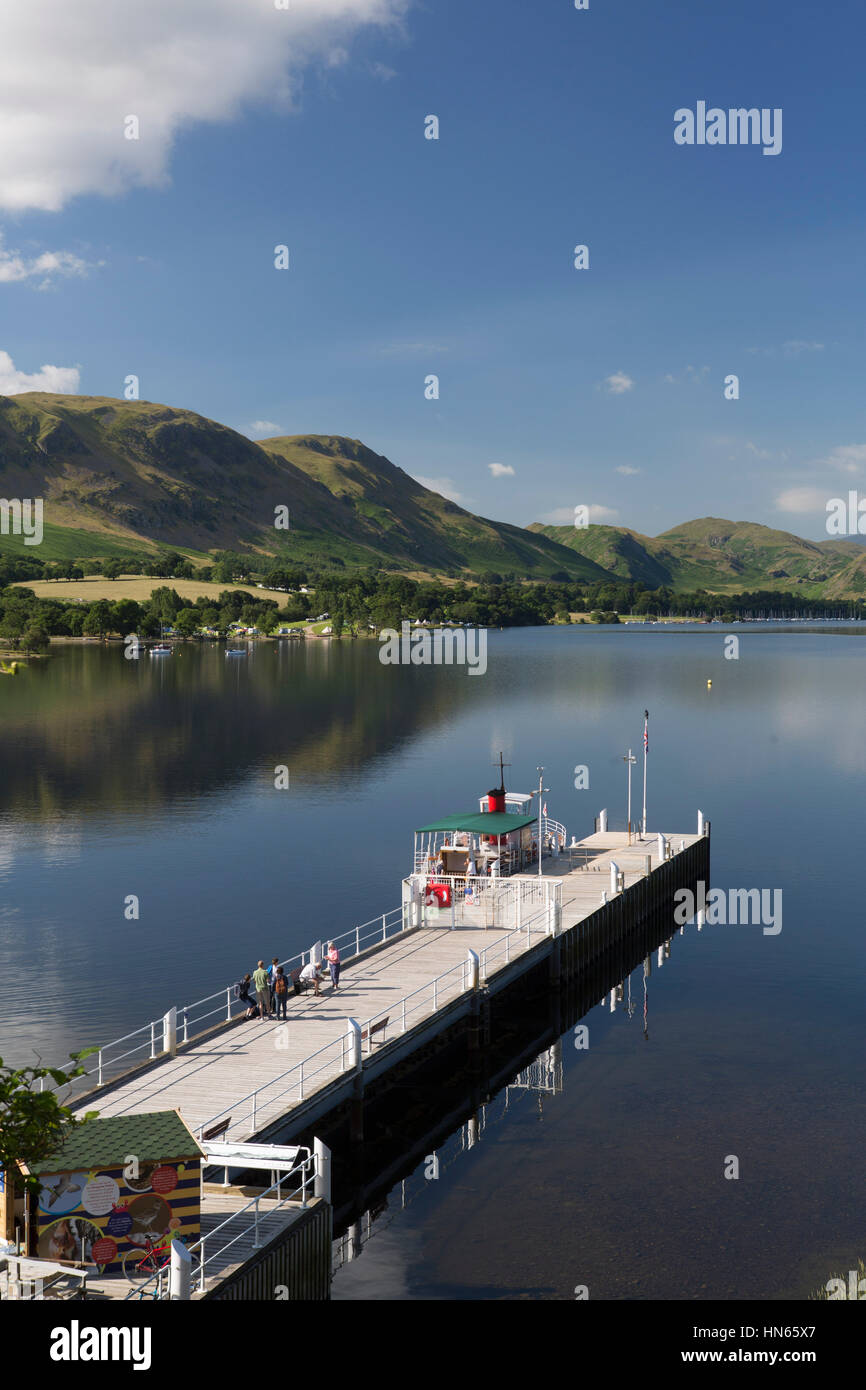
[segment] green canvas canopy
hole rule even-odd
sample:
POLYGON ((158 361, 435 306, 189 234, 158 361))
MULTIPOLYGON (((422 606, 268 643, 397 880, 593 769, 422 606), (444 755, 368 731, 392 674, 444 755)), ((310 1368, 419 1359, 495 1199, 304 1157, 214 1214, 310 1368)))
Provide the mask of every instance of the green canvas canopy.
POLYGON ((454 831, 463 831, 485 835, 504 835, 530 825, 537 823, 537 816, 524 816, 503 812, 469 812, 448 816, 419 828, 414 832, 418 834, 454 831))

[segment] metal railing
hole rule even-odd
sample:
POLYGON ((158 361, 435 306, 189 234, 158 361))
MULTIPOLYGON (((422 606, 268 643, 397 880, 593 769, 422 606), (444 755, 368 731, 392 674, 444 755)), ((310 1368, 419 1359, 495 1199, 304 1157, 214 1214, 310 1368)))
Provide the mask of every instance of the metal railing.
MULTIPOLYGON (((104 1084, 135 1065, 143 1065, 167 1054, 166 1016, 162 1016, 123 1036, 103 1045, 83 1062, 83 1074, 60 1089, 48 1078, 40 1078, 40 1089, 52 1089, 64 1092, 64 1103, 68 1104, 74 1095, 104 1084)), ((218 1022, 229 1022, 246 1010, 247 1005, 235 996, 236 985, 228 985, 208 997, 177 1007, 177 1045, 192 1041, 218 1022)), ((385 912, 339 936, 326 938, 337 946, 344 964, 368 949, 402 933, 408 923, 408 908, 404 905, 385 912)), ((315 947, 311 948, 281 962, 287 975, 309 963, 315 947)))
MULTIPOLYGON (((196 1129, 197 1138, 228 1116, 233 1120, 223 1137, 249 1137, 261 1125, 284 1114, 287 1106, 278 1104, 291 1095, 297 1104, 321 1084, 321 1078, 312 1089, 309 1083, 326 1071, 333 1079, 358 1068, 354 1038, 348 1032, 339 1036, 303 1060, 205 1120, 196 1129)), ((358 1024, 359 1045, 366 1043, 368 1056, 372 1051, 373 1032, 384 1020, 401 1035, 465 993, 471 986, 469 961, 464 959, 414 991, 389 1004, 358 1024)), ((532 945, 532 938, 548 934, 551 929, 553 896, 550 902, 523 923, 486 947, 479 955, 480 983, 486 982, 492 970, 508 964, 532 945)))
MULTIPOLYGON (((253 1231, 253 1249, 260 1248, 259 1236, 261 1220, 281 1210, 290 1204, 297 1204, 299 1196, 301 1210, 307 1209, 308 1191, 316 1178, 316 1154, 306 1151, 307 1156, 286 1173, 280 1174, 277 1181, 196 1241, 188 1249, 195 1263, 193 1278, 197 1289, 202 1292, 206 1289, 208 1266, 211 1266, 239 1241, 244 1239, 253 1231), (231 1237, 215 1247, 215 1238, 227 1227, 236 1223, 246 1213, 252 1213, 250 1219, 231 1237), (301 1182, 284 1197, 281 1189, 297 1172, 301 1172, 301 1182), (261 1203, 273 1195, 272 1202, 262 1214, 261 1203)), ((170 1269, 167 1263, 142 1284, 134 1286, 124 1301, 135 1299, 164 1299, 168 1297, 170 1269)))

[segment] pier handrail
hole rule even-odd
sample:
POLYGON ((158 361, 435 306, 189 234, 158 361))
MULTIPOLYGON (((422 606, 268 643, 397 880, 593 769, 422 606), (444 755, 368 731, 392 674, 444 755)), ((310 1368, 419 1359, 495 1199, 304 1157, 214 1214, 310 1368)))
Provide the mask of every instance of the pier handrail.
MULTIPOLYGON (((302 1210, 307 1207, 307 1192, 316 1176, 316 1156, 314 1151, 308 1151, 307 1156, 286 1173, 281 1174, 269 1188, 258 1194, 236 1212, 232 1213, 214 1229, 207 1232, 187 1248, 191 1256, 199 1255, 195 1276, 198 1289, 204 1291, 206 1283, 206 1267, 254 1228, 257 1238, 260 1215, 260 1202, 276 1191, 278 1200, 275 1205, 268 1208, 266 1214, 273 1214, 295 1200, 300 1192, 302 1210), (252 1208, 256 1209, 253 1218, 237 1234, 214 1250, 213 1238, 227 1226, 235 1222, 252 1208), (303 1174, 301 1183, 285 1196, 281 1196, 281 1189, 294 1173, 299 1171, 303 1174), (205 1259, 205 1251, 209 1241, 211 1253, 205 1259)), ((165 1296, 165 1284, 168 1274, 168 1266, 164 1266, 142 1284, 133 1288, 123 1301, 135 1298, 149 1298, 160 1299, 165 1296), (146 1292, 153 1285, 153 1293, 146 1292)))
MULTIPOLYGON (((251 1120, 253 1133, 260 1109, 271 1106, 297 1088, 297 1102, 303 1101, 308 1082, 330 1066, 336 1078, 355 1066, 351 1041, 347 1034, 342 1034, 288 1069, 208 1118, 196 1127, 197 1138, 227 1115, 233 1116, 227 1135, 251 1120), (332 1055, 311 1068, 310 1064, 326 1053, 332 1055)), ((407 1018, 431 1003, 432 1007, 425 1016, 435 1012, 444 1003, 450 1003, 468 990, 469 961, 463 960, 395 1002, 390 1003, 360 1023, 360 1032, 366 1032, 368 1049, 372 1050, 371 1029, 385 1018, 391 1019, 402 1035, 407 1031, 407 1018), (451 976, 453 985, 459 979, 459 988, 449 995, 446 983, 451 976), (419 995, 424 997, 411 1004, 419 995)), ((519 938, 531 942, 532 934, 546 935, 550 928, 549 910, 546 906, 519 926, 493 941, 480 954, 481 978, 486 980, 489 963, 498 954, 504 954, 506 965, 511 957, 511 948, 519 938)))
MULTIPOLYGON (((40 1089, 66 1090, 65 1103, 69 1103, 74 1090, 80 1093, 88 1089, 87 1082, 98 1087, 115 1078, 123 1069, 120 1064, 137 1065, 129 1060, 135 1057, 139 1065, 165 1056, 165 1015, 160 1017, 121 1037, 104 1044, 84 1062, 82 1074, 64 1087, 56 1087, 50 1078, 40 1078, 40 1089), (114 1049, 139 1037, 139 1042, 115 1055, 114 1049)), ((235 982, 201 999, 177 1007, 177 1044, 185 1044, 199 1036, 218 1018, 227 1023, 247 1006, 234 997, 235 982)), ((322 938, 337 945, 344 965, 370 947, 386 941, 403 930, 407 920, 407 906, 402 904, 340 935, 322 938)), ((288 975, 307 964, 312 956, 312 947, 280 962, 288 975)))

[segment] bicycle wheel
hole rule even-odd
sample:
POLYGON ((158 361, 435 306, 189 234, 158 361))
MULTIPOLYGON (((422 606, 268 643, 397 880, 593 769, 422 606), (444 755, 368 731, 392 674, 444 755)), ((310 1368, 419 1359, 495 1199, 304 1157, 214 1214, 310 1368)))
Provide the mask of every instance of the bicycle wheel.
POLYGON ((152 1252, 146 1252, 142 1254, 141 1248, 135 1248, 124 1253, 121 1260, 122 1272, 131 1283, 142 1283, 151 1277, 157 1270, 158 1264, 152 1252))

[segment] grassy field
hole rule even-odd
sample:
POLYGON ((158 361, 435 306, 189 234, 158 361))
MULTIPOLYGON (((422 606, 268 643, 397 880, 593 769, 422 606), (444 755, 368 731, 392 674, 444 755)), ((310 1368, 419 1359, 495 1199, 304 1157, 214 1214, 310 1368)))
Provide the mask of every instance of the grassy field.
POLYGON ((97 575, 78 581, 23 581, 17 586, 31 589, 39 599, 52 597, 65 600, 79 600, 85 603, 90 603, 103 599, 114 601, 127 598, 142 602, 148 600, 153 590, 162 587, 173 588, 181 598, 193 601, 199 597, 211 597, 215 602, 221 592, 232 590, 241 590, 255 596, 272 599, 284 606, 288 596, 277 591, 258 589, 255 584, 236 584, 200 581, 192 579, 171 579, 135 576, 122 576, 113 582, 97 575))

